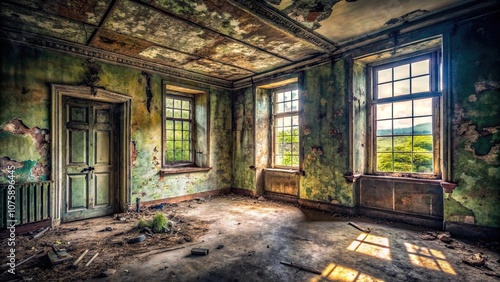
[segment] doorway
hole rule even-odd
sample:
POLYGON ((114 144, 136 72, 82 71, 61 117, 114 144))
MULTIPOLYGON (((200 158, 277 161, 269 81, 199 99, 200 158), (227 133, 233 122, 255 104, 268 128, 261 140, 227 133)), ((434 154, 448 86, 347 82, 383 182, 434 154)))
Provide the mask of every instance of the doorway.
POLYGON ((65 222, 106 215, 125 210, 130 203, 130 111, 131 97, 100 89, 60 85, 52 85, 52 178, 54 182, 55 197, 52 202, 51 212, 53 225, 65 222))

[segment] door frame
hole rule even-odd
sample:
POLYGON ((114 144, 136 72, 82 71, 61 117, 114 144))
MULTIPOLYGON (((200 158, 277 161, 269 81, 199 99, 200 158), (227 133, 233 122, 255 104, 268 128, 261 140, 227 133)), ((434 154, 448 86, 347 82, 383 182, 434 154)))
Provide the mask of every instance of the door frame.
POLYGON ((65 127, 63 123, 64 112, 63 98, 64 96, 77 98, 92 101, 105 102, 119 105, 121 109, 120 113, 120 117, 117 123, 120 127, 118 136, 119 140, 119 151, 117 164, 118 182, 118 203, 114 203, 122 211, 126 211, 130 203, 131 193, 131 163, 130 159, 131 145, 131 107, 132 97, 97 88, 85 86, 74 86, 55 84, 51 84, 51 156, 51 177, 54 182, 54 193, 51 202, 51 216, 52 226, 56 226, 60 224, 64 206, 62 202, 64 199, 62 182, 64 162, 63 147, 65 140, 62 140, 62 132, 65 127))

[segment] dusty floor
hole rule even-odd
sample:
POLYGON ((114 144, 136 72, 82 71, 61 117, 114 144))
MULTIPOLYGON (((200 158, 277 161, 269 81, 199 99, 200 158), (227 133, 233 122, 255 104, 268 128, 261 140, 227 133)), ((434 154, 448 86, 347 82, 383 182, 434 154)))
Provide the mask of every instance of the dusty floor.
MULTIPOLYGON (((112 244, 118 240, 124 241, 139 234, 140 230, 137 226, 137 215, 129 214, 127 221, 108 217, 66 224, 37 239, 26 239, 26 245, 37 240, 39 245, 45 240, 45 244, 52 244, 55 238, 73 247, 71 264, 86 247, 92 249, 77 269, 61 265, 52 269, 42 264, 40 259, 22 266, 22 277, 36 281, 64 281, 77 280, 98 281, 500 281, 500 255, 498 242, 472 242, 454 238, 447 243, 435 238, 436 232, 407 225, 359 217, 351 217, 312 210, 270 201, 262 201, 237 195, 227 195, 200 201, 185 202, 172 206, 165 206, 162 211, 174 221, 178 230, 168 234, 156 234, 137 244, 112 244), (476 267, 465 264, 462 259, 478 254, 486 259, 485 265, 476 267), (281 264, 280 262, 291 262, 321 273, 321 275, 281 264), (191 248, 207 248, 210 252, 204 256, 191 255, 191 248), (116 269, 116 274, 98 279, 99 274, 108 269, 116 269), (365 233, 348 224, 353 221, 363 228, 371 228, 371 233, 365 233), (88 268, 83 266, 96 251, 101 253, 88 268), (110 225, 114 229, 109 232, 97 232, 110 225), (66 231, 74 227, 79 227, 79 231, 66 231), (113 235, 128 230, 130 232, 117 236, 113 235)), ((35 253, 35 249, 26 248, 26 253, 35 253)), ((152 215, 155 211, 150 209, 147 214, 152 215)))

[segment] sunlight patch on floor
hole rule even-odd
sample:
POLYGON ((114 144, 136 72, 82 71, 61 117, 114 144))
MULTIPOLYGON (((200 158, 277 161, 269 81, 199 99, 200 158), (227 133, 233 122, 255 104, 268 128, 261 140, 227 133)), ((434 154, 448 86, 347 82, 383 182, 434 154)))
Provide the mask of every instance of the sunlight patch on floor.
POLYGON ((457 275, 450 263, 446 259, 445 255, 441 251, 415 245, 408 243, 404 243, 409 256, 410 260, 412 264, 417 266, 442 272, 453 275, 457 275))
POLYGON ((385 281, 358 271, 354 269, 346 267, 332 263, 330 263, 322 272, 322 276, 317 276, 310 280, 311 282, 330 281, 355 282, 369 281, 380 282, 385 281))
POLYGON ((361 253, 367 255, 381 259, 387 260, 391 261, 391 252, 389 246, 389 242, 388 238, 373 235, 364 233, 362 233, 346 248, 350 251, 361 253))

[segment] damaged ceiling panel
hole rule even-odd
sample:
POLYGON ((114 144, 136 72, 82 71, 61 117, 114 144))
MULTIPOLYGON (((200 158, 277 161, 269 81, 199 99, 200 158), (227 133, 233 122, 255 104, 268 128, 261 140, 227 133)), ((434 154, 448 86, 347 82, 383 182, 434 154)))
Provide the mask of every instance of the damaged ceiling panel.
POLYGON ((346 1, 334 0, 267 0, 267 2, 288 16, 304 26, 314 31, 335 43, 341 43, 359 38, 386 28, 391 25, 402 23, 442 9, 464 1, 465 0, 417 0, 395 1, 363 0, 346 0, 346 1))
POLYGON ((346 42, 363 39, 368 34, 388 29, 428 15, 439 10, 451 9, 454 5, 469 2, 465 0, 416 0, 394 1, 362 0, 85 0, 9 0, 0 2, 1 38, 25 44, 33 44, 75 54, 132 66, 229 88, 237 86, 255 76, 270 75, 284 69, 294 68, 299 64, 307 64, 319 60, 328 60, 346 42))

